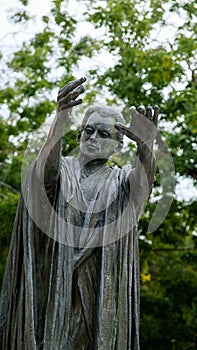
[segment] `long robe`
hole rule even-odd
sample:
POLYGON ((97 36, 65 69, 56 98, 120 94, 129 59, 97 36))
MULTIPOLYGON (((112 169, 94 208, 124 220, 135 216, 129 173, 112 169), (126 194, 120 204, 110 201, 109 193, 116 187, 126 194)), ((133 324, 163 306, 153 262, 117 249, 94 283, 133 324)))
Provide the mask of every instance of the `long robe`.
POLYGON ((23 189, 17 212, 3 284, 0 302, 0 348, 4 350, 61 350, 139 350, 139 266, 137 224, 140 214, 139 203, 135 205, 135 195, 137 191, 137 176, 128 169, 111 168, 106 165, 102 166, 86 179, 81 179, 78 160, 72 157, 62 158, 59 182, 46 189, 36 176, 33 164, 23 184, 23 189))

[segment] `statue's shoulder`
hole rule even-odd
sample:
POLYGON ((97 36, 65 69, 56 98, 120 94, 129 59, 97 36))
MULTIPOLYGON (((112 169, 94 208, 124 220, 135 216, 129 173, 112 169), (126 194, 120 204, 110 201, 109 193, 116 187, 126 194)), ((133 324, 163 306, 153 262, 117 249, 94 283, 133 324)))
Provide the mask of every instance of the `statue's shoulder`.
POLYGON ((135 169, 129 164, 127 164, 122 167, 122 171, 126 174, 128 174, 134 171, 135 169))
POLYGON ((63 174, 67 174, 72 177, 75 175, 73 174, 78 174, 79 170, 79 163, 77 159, 75 157, 71 156, 65 156, 67 157, 62 157, 61 164, 61 173, 63 174))
POLYGON ((115 174, 115 172, 123 174, 128 174, 134 171, 134 169, 131 165, 127 164, 121 167, 117 166, 117 165, 110 167, 115 174))
POLYGON ((62 160, 66 162, 70 162, 74 160, 75 158, 72 156, 62 156, 62 160))
POLYGON ((117 179, 117 180, 121 185, 121 187, 127 187, 128 179, 129 179, 131 175, 135 170, 131 165, 125 165, 122 167, 115 166, 111 167, 111 174, 112 178, 117 179))
POLYGON ((65 156, 67 157, 62 157, 62 166, 65 167, 63 166, 68 166, 70 167, 74 164, 76 163, 76 158, 75 158, 71 156, 65 156))

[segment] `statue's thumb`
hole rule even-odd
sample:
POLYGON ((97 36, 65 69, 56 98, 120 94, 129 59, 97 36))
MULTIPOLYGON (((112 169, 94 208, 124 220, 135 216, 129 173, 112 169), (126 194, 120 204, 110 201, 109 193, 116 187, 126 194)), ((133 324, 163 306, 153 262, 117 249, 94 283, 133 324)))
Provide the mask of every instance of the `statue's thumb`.
POLYGON ((137 142, 139 141, 139 139, 136 134, 133 133, 129 127, 121 123, 116 122, 118 123, 115 124, 115 128, 119 131, 126 135, 129 138, 137 142))

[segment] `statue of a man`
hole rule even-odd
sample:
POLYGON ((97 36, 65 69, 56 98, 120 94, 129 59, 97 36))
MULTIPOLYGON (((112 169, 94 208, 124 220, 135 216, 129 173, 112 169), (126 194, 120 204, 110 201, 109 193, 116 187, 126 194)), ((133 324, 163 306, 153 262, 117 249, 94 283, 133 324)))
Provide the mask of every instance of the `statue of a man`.
POLYGON ((78 97, 84 90, 83 84, 86 79, 82 78, 68 84, 59 91, 57 102, 57 112, 48 136, 35 162, 31 165, 23 185, 22 193, 18 208, 2 290, 0 309, 0 341, 2 350, 97 350, 139 350, 139 266, 137 225, 145 203, 149 196, 153 181, 155 168, 152 150, 157 131, 158 108, 145 108, 131 109, 132 120, 129 128, 125 125, 123 116, 115 109, 106 105, 96 105, 87 110, 78 135, 79 149, 78 157, 61 157, 61 141, 71 108, 83 102, 78 97), (107 162, 110 156, 122 148, 124 134, 137 143, 137 152, 134 169, 128 166, 121 168, 108 166, 107 162))

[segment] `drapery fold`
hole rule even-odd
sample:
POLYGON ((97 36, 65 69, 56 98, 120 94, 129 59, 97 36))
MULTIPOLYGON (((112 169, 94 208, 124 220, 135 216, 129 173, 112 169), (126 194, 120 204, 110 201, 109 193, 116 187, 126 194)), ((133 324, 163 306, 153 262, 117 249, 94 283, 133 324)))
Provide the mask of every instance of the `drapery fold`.
POLYGON ((35 175, 35 164, 31 166, 23 185, 23 189, 17 212, 6 270, 3 283, 0 305, 0 343, 3 350, 63 350, 139 350, 139 270, 138 243, 136 225, 135 208, 129 193, 129 188, 125 184, 126 172, 122 169, 112 169, 105 165, 83 182, 80 178, 80 173, 77 160, 71 157, 62 159, 61 173, 54 198, 50 199, 50 188, 46 190, 43 183, 39 182, 35 175))

